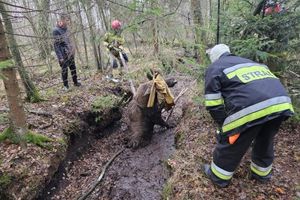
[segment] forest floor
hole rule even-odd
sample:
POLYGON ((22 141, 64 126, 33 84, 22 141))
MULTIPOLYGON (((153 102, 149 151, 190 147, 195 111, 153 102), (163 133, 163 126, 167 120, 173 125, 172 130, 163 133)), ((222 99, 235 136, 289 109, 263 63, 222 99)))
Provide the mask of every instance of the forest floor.
MULTIPOLYGON (((179 83, 172 89, 175 97, 185 88, 189 88, 188 92, 179 99, 169 122, 177 127, 168 130, 160 127, 155 127, 154 135, 150 144, 145 147, 134 150, 125 148, 123 152, 115 159, 107 170, 103 179, 88 199, 122 199, 126 200, 189 199, 258 199, 300 199, 300 144, 300 124, 296 125, 289 122, 285 122, 275 140, 275 150, 274 174, 271 182, 263 185, 247 179, 249 163, 249 152, 245 157, 233 178, 231 185, 225 189, 217 189, 204 175, 201 170, 201 164, 210 162, 215 141, 214 134, 215 128, 208 114, 203 106, 203 95, 200 86, 194 81, 194 77, 181 73, 172 73, 179 83)), ((0 143, 1 154, 0 159, 0 183, 10 190, 14 199, 30 199, 40 193, 39 199, 55 199, 71 200, 76 199, 86 192, 98 177, 104 166, 114 154, 125 147, 125 143, 130 136, 128 129, 127 107, 122 108, 123 117, 105 129, 97 129, 95 135, 86 140, 82 139, 82 143, 88 143, 72 159, 63 165, 63 169, 59 169, 60 176, 40 194, 42 190, 47 184, 68 152, 67 144, 61 141, 66 137, 66 128, 70 124, 79 119, 82 114, 91 109, 92 102, 100 95, 111 93, 118 86, 105 80, 99 75, 95 75, 82 80, 83 86, 79 88, 72 87, 71 91, 63 92, 58 80, 51 77, 41 79, 39 86, 47 89, 42 91, 43 96, 47 96, 47 101, 36 104, 25 103, 27 110, 43 111, 51 114, 51 117, 42 116, 28 112, 28 122, 32 130, 52 138, 53 142, 47 147, 40 147, 30 144, 24 149, 7 141, 0 143), (47 88, 50 82, 55 85, 53 80, 57 80, 58 87, 47 88)), ((0 114, 0 132, 8 125, 7 113, 0 114)), ((6 98, 2 94, 0 100, 1 109, 6 108, 6 98)), ((87 134, 85 130, 78 130, 83 134, 87 134)), ((164 113, 165 118, 169 113, 164 113)))

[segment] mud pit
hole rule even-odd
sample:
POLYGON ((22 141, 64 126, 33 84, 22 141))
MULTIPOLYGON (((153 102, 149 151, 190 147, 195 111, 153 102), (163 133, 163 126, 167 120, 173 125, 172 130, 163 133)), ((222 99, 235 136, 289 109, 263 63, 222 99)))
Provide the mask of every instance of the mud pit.
MULTIPOLYGON (((86 199, 108 199, 153 200, 161 199, 163 187, 169 175, 166 163, 167 159, 175 151, 174 136, 174 129, 166 129, 156 126, 154 130, 154 135, 151 142, 148 146, 135 150, 129 149, 125 149, 122 154, 117 157, 106 172, 104 178, 91 195, 86 199)), ((124 147, 124 141, 129 135, 127 123, 128 121, 125 107, 125 111, 121 120, 110 127, 102 131, 101 135, 105 136, 93 141, 90 148, 77 160, 71 163, 69 168, 64 170, 66 173, 58 185, 52 188, 53 191, 43 197, 45 199, 77 199, 87 190, 98 177, 107 161, 118 151, 124 147)), ((169 119, 169 123, 178 124, 182 114, 182 107, 184 100, 182 96, 178 101, 171 118, 169 119)), ((177 77, 178 83, 172 90, 175 97, 179 94, 181 90, 188 86, 188 82, 192 84, 191 82, 182 77, 177 77)))

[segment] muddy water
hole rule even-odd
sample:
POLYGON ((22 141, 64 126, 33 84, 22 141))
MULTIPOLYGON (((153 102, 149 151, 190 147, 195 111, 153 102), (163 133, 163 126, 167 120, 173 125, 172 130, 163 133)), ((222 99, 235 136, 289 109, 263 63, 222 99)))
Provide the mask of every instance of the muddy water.
MULTIPOLYGON (((156 200, 161 199, 161 194, 165 181, 168 177, 168 171, 166 167, 165 162, 175 149, 174 146, 174 140, 173 129, 167 130, 156 126, 154 135, 150 144, 145 147, 135 150, 129 149, 125 149, 122 154, 117 157, 105 173, 105 177, 95 190, 87 199, 103 199, 108 200, 113 199, 117 200, 121 199, 136 200, 156 200)), ((71 200, 76 199, 81 196, 97 178, 106 162, 119 150, 124 148, 124 140, 129 135, 126 123, 121 121, 109 129, 105 131, 106 136, 93 142, 90 149, 82 155, 80 159, 72 163, 69 169, 66 169, 66 175, 57 187, 52 189, 57 190, 48 196, 44 196, 45 199, 58 199, 71 200)))
MULTIPOLYGON (((87 199, 95 200, 101 199, 106 200, 157 200, 161 199, 161 193, 166 180, 169 174, 165 163, 169 156, 175 151, 174 142, 174 129, 167 129, 156 127, 150 144, 145 147, 135 150, 127 149, 115 159, 105 174, 104 178, 91 195, 87 199)), ((70 200, 76 199, 84 193, 97 178, 106 162, 118 151, 124 147, 124 140, 129 136, 126 115, 126 111, 122 120, 100 134, 105 136, 92 142, 90 149, 82 155, 80 159, 74 161, 66 171, 66 175, 59 185, 54 189, 57 191, 44 199, 59 199, 70 200)), ((179 121, 182 113, 181 107, 182 101, 179 100, 170 120, 174 125, 179 121)), ((175 96, 186 86, 186 82, 182 81, 177 84, 173 91, 175 96)))
POLYGON ((168 176, 168 171, 166 168, 165 162, 175 149, 174 146, 173 130, 164 131, 166 130, 159 130, 154 136, 150 144, 143 148, 133 151, 129 149, 125 151, 109 170, 107 177, 109 185, 105 184, 105 190, 98 190, 94 196, 93 194, 93 199, 108 199, 117 200, 121 199, 152 200, 156 200, 161 199, 161 192, 164 184, 168 176))

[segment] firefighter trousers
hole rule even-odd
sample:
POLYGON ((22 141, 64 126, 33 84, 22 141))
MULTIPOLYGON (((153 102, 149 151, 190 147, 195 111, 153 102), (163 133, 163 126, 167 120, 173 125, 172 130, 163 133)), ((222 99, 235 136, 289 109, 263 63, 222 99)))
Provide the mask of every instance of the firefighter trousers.
POLYGON ((219 178, 226 180, 228 180, 232 177, 233 173, 238 166, 242 158, 252 143, 251 170, 260 176, 264 176, 268 175, 271 171, 272 164, 274 157, 274 137, 277 133, 281 124, 284 119, 283 117, 278 117, 267 122, 263 124, 254 126, 249 128, 245 131, 241 133, 238 139, 232 144, 229 143, 229 137, 227 136, 218 135, 217 138, 218 141, 213 153, 212 172, 219 178), (227 177, 222 175, 224 174, 229 176, 227 177))

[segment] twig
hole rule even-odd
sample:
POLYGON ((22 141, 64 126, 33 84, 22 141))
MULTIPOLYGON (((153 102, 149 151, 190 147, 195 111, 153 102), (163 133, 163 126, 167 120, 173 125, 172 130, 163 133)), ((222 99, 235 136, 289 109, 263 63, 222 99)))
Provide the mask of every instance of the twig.
MULTIPOLYGON (((147 21, 149 21, 153 19, 151 18, 147 18, 145 19, 144 19, 140 21, 129 25, 125 27, 124 27, 123 31, 124 30, 136 25, 140 25, 146 22, 147 21)), ((175 10, 171 12, 165 14, 161 16, 163 18, 174 14, 177 13, 177 12, 180 7, 183 0, 181 0, 178 4, 175 10)))
POLYGON ((0 112, 9 112, 9 109, 3 108, 5 109, 0 109, 0 112))
POLYGON ((174 108, 176 104, 176 103, 181 96, 189 89, 187 88, 186 88, 182 90, 181 91, 177 97, 176 97, 174 101, 175 105, 173 107, 171 111, 167 117, 165 121, 167 122, 170 117, 172 114, 174 110, 174 108))
POLYGON ((143 13, 145 11, 141 10, 134 9, 130 7, 120 3, 109 0, 106 0, 109 2, 113 4, 115 4, 122 7, 126 8, 132 11, 139 12, 143 13))
MULTIPOLYGON (((25 106, 25 110, 30 113, 38 115, 52 118, 54 116, 52 114, 47 112, 42 111, 28 110, 25 106)), ((0 109, 1 112, 8 112, 11 110, 4 108, 2 109, 0 109)))
POLYGON ((97 180, 93 183, 92 187, 80 197, 76 200, 84 200, 93 192, 96 187, 100 182, 104 176, 105 173, 107 169, 116 157, 121 154, 124 150, 124 148, 120 150, 115 154, 114 154, 112 158, 107 162, 102 170, 101 174, 100 175, 97 180))
POLYGON ((46 124, 43 126, 37 126, 31 123, 29 123, 29 126, 34 127, 32 128, 42 129, 40 130, 45 129, 46 129, 53 125, 53 120, 51 117, 50 123, 46 124))
POLYGON ((47 112, 41 111, 30 110, 26 109, 28 112, 34 114, 47 117, 51 117, 52 119, 53 115, 52 114, 47 112))
POLYGON ((300 75, 290 70, 287 71, 292 74, 298 78, 300 78, 300 75))

